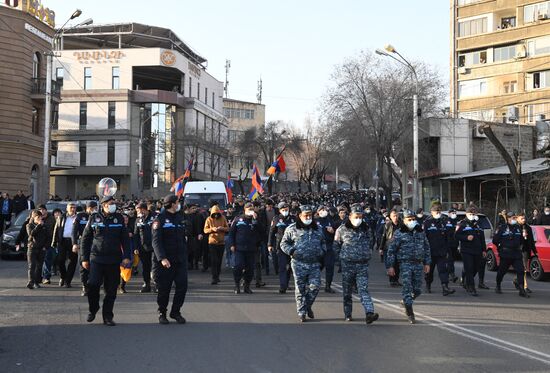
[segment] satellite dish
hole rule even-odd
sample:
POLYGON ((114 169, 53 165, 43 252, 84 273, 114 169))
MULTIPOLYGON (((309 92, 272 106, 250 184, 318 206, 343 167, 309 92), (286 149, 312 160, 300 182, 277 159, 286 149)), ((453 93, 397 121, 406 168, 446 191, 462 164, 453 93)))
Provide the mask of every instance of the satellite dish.
POLYGON ((104 178, 99 181, 99 182, 96 187, 96 194, 101 198, 115 195, 117 191, 117 185, 115 181, 111 178, 104 178))

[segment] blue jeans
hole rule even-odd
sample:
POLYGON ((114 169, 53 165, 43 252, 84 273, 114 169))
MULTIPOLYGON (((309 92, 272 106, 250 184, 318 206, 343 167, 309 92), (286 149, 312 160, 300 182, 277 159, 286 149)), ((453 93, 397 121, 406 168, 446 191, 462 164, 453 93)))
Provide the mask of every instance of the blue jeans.
POLYGON ((45 279, 50 280, 52 272, 52 266, 55 261, 55 259, 57 255, 57 251, 55 248, 49 247, 46 250, 46 252, 42 268, 42 278, 45 279))

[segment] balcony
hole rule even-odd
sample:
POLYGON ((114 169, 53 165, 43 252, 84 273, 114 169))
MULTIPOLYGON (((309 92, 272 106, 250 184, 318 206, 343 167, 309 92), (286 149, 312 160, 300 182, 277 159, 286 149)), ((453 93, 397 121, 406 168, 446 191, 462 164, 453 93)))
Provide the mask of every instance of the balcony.
MULTIPOLYGON (((34 100, 45 101, 46 97, 46 78, 31 78, 31 98, 34 100)), ((60 100, 60 88, 56 81, 52 80, 51 87, 51 92, 52 100, 59 102, 60 100)))

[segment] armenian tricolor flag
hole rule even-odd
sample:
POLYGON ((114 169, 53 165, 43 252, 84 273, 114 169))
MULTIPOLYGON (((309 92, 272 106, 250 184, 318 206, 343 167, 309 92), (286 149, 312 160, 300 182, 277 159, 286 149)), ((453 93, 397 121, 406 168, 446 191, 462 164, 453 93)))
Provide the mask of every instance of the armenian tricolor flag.
POLYGON ((271 167, 267 170, 267 174, 269 175, 273 175, 278 172, 285 172, 286 168, 286 164, 282 155, 282 153, 276 160, 276 161, 272 163, 271 167))
POLYGON ((233 198, 232 189, 234 187, 234 183, 230 175, 228 175, 228 179, 226 185, 226 190, 228 198, 229 203, 231 203, 233 202, 233 198))
POLYGON ((256 165, 255 164, 253 168, 252 181, 252 188, 249 197, 250 200, 254 200, 264 193, 263 186, 261 180, 260 174, 256 165))
POLYGON ((172 192, 179 197, 183 196, 184 188, 184 183, 188 181, 191 176, 191 172, 193 165, 193 161, 194 157, 192 156, 190 160, 186 169, 185 173, 177 179, 175 181, 172 186, 170 190, 172 192))

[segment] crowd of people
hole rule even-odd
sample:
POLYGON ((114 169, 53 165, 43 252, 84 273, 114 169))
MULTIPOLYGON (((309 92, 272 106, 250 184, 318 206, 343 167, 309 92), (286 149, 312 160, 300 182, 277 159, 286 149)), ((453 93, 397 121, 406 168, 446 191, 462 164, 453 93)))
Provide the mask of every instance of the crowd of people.
MULTIPOLYGON (((159 201, 134 201, 122 203, 110 197, 88 202, 84 211, 73 203, 68 203, 65 211, 48 212, 44 204, 33 210, 17 238, 17 243, 27 242, 28 288, 35 289, 51 284, 52 274, 59 274, 59 285, 70 289, 78 267, 83 296, 87 296, 89 305, 88 321, 92 322, 101 308, 105 325, 115 325, 113 310, 117 292, 126 293, 127 273, 136 273, 140 261, 143 282, 140 293, 156 292, 160 324, 169 324, 168 316, 178 323, 187 322, 181 313, 187 291, 188 271, 211 272, 211 286, 219 284, 223 265, 232 268, 235 294, 253 294, 253 284, 257 289, 266 286, 261 275, 278 274, 280 295, 294 289, 298 319, 302 322, 314 318, 313 304, 320 290, 324 270, 324 291, 331 294, 335 269, 342 273, 343 311, 345 320, 352 321, 353 292, 358 294, 368 325, 379 319, 368 289, 369 267, 373 255, 378 254, 386 269, 390 287, 402 288, 402 306, 409 322, 415 323, 413 302, 424 291, 431 293, 436 268, 444 297, 457 292, 450 284, 459 281, 469 295, 478 296, 474 277, 478 278, 477 289, 489 289, 484 280, 486 245, 484 231, 479 225, 476 206, 466 207, 465 219, 459 220, 454 206, 444 215, 441 204, 433 202, 428 216, 422 212, 384 206, 378 211, 374 206, 374 196, 366 191, 341 191, 323 193, 281 194, 249 201, 239 195, 233 204, 221 207, 214 201, 207 210, 169 195, 159 201), (455 274, 454 262, 460 251, 464 266, 460 277, 455 274), (169 295, 174 285, 174 300, 168 313, 169 295), (106 292, 100 308, 100 287, 106 292)), ((514 281, 520 296, 525 297, 531 292, 527 285, 528 261, 537 251, 525 214, 506 211, 492 237, 501 257, 495 291, 500 294, 503 278, 511 265, 517 273, 514 281)), ((535 221, 550 224, 550 207, 535 221)))

